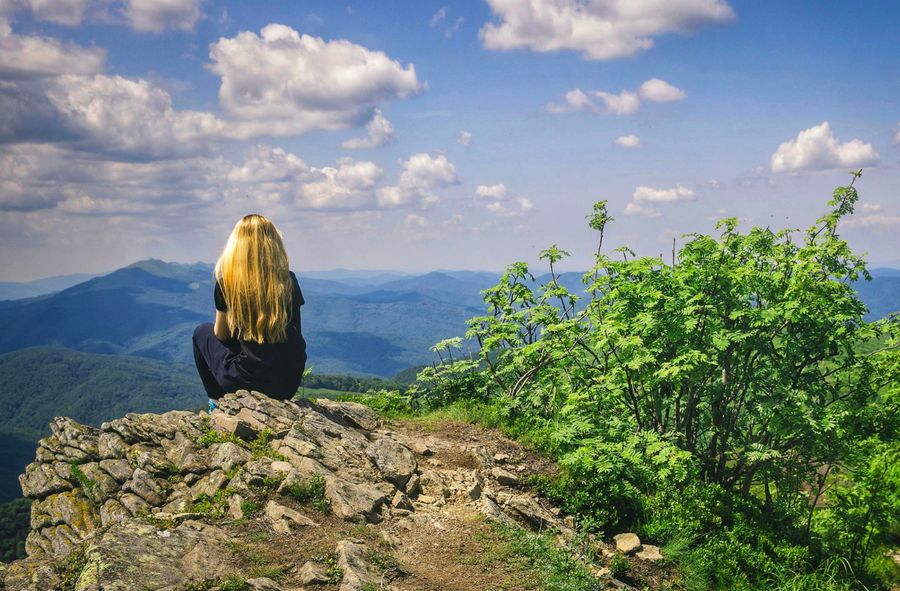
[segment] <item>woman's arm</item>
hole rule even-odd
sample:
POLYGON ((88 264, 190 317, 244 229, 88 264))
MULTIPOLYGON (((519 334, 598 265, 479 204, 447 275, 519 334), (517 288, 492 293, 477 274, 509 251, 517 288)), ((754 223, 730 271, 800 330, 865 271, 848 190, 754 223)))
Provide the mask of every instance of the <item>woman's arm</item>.
POLYGON ((214 334, 220 341, 225 342, 231 339, 231 332, 229 329, 225 313, 220 310, 216 310, 216 315, 214 329, 214 334))

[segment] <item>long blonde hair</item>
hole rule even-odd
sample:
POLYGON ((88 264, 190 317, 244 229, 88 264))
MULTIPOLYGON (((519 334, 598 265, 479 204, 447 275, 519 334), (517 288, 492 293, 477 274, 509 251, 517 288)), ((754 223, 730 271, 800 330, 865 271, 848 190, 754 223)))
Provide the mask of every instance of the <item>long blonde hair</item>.
POLYGON ((287 338, 287 329, 292 300, 292 283, 289 273, 289 262, 281 234, 270 220, 259 214, 249 214, 240 219, 236 224, 215 266, 214 274, 222 289, 226 305, 226 319, 232 332, 236 331, 241 339, 262 343, 273 343, 284 342, 287 338))

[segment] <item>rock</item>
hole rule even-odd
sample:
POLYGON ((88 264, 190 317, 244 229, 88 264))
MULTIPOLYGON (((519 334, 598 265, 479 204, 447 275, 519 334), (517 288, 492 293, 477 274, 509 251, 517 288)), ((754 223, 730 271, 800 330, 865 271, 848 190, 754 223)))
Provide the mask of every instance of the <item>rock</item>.
POLYGON ((101 432, 98 437, 98 454, 103 459, 120 459, 126 456, 128 445, 121 436, 113 432, 101 432))
POLYGON ((251 453, 243 447, 231 442, 212 445, 210 465, 213 468, 217 468, 227 472, 233 468, 240 465, 246 464, 252 457, 251 453))
POLYGON ((474 483, 467 488, 466 491, 467 496, 472 500, 477 500, 481 496, 483 489, 483 478, 477 473, 475 473, 475 479, 474 483))
POLYGON ((120 496, 118 500, 129 513, 133 516, 149 512, 150 509, 150 505, 140 497, 131 493, 125 493, 120 496))
POLYGON ((359 403, 349 402, 340 402, 323 399, 316 401, 316 405, 325 410, 333 417, 349 427, 361 429, 367 431, 374 431, 379 428, 380 422, 374 412, 369 408, 359 403))
POLYGON ((226 414, 220 410, 215 410, 210 416, 210 420, 211 424, 216 431, 223 433, 227 435, 232 435, 248 441, 255 438, 257 431, 248 423, 235 417, 226 414))
POLYGON ((518 476, 510 472, 499 467, 493 467, 490 474, 502 485, 517 487, 519 484, 518 476))
POLYGON ((104 459, 99 462, 100 469, 102 469, 118 482, 121 483, 126 481, 132 476, 134 469, 125 459, 104 459))
POLYGON ((378 468, 386 480, 392 483, 401 489, 405 487, 409 479, 416 471, 418 467, 414 454, 409 449, 393 439, 384 437, 369 445, 365 452, 368 457, 378 468))
POLYGON ((382 520, 380 512, 381 507, 387 502, 388 498, 383 492, 368 484, 363 483, 357 484, 332 476, 326 478, 326 497, 330 503, 332 512, 339 517, 351 521, 357 521, 364 520, 371 523, 376 523, 382 520))
POLYGON ((642 549, 635 554, 636 557, 643 560, 654 562, 660 561, 664 559, 659 547, 657 546, 647 544, 643 544, 642 549))
POLYGON ((233 519, 240 519, 244 517, 244 513, 242 505, 244 501, 243 497, 238 494, 234 494, 229 498, 228 503, 229 508, 228 511, 228 515, 233 519))
POLYGON ((106 501, 100 509, 101 526, 107 527, 113 524, 118 523, 131 516, 131 514, 119 501, 112 499, 106 501))
POLYGON ((641 541, 637 535, 633 533, 622 533, 613 537, 617 551, 628 556, 639 551, 642 547, 641 541))
POLYGON ((510 456, 506 453, 498 452, 493 455, 493 460, 498 463, 506 463, 510 460, 510 456))
POLYGON ((330 582, 325 566, 319 563, 311 561, 307 561, 298 569, 297 576, 300 585, 305 586, 316 584, 324 584, 330 582))
POLYGON ((344 571, 340 591, 362 591, 364 587, 370 585, 377 589, 380 580, 380 576, 376 569, 365 560, 365 545, 348 540, 341 540, 336 545, 337 565, 344 571))
POLYGON ((450 497, 450 491, 446 485, 442 476, 437 472, 433 470, 426 470, 420 475, 419 486, 423 494, 432 497, 446 499, 450 497))
POLYGON ((19 475, 19 482, 24 496, 34 499, 40 499, 49 495, 73 489, 73 485, 66 479, 60 476, 52 466, 47 464, 32 463, 27 466, 25 474, 19 475))
POLYGON ((165 492, 160 484, 155 481, 146 471, 139 468, 134 471, 131 479, 123 485, 122 490, 134 493, 140 497, 149 504, 153 506, 158 506, 162 505, 165 499, 165 492))
POLYGON ((401 491, 397 491, 394 496, 391 503, 394 508, 401 509, 409 511, 413 511, 414 507, 408 496, 401 491))
POLYGON ((246 582, 248 591, 282 591, 282 588, 269 578, 262 577, 247 580, 246 582))
POLYGON ((418 495, 421 491, 421 485, 420 478, 418 474, 413 474, 408 481, 405 490, 408 495, 413 496, 418 495))
POLYGON ((270 500, 266 505, 265 510, 265 515, 274 522, 284 519, 288 520, 299 526, 318 526, 319 524, 295 510, 270 500))
POLYGON ((420 441, 417 441, 412 444, 411 448, 416 454, 424 456, 430 456, 434 453, 432 449, 426 444, 420 441))

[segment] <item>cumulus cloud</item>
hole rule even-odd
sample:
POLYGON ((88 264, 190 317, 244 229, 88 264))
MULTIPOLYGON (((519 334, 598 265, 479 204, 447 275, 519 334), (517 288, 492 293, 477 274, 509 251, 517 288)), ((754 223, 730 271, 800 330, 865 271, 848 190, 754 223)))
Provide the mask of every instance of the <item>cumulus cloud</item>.
POLYGON ((457 142, 464 146, 470 146, 472 139, 472 133, 465 130, 461 130, 457 136, 457 142))
POLYGON ((644 82, 640 87, 638 92, 642 99, 655 102, 666 102, 683 100, 687 94, 683 91, 667 82, 657 78, 653 78, 644 82))
POLYGON ((17 8, 30 9, 36 19, 48 21, 67 26, 79 26, 88 5, 88 0, 25 0, 18 2, 14 1, 9 3, 17 8))
POLYGON ((52 38, 33 36, 25 36, 14 34, 8 26, 0 22, 0 77, 7 79, 24 79, 54 76, 64 74, 92 74, 102 71, 106 56, 106 50, 98 47, 86 47, 71 43, 64 43, 52 38))
POLYGON ((579 52, 585 60, 607 60, 631 56, 653 46, 655 37, 669 33, 689 34, 707 24, 728 22, 736 17, 732 8, 722 0, 669 0, 665 2, 623 2, 612 0, 594 0, 588 3, 581 0, 487 0, 497 21, 485 24, 479 31, 479 36, 487 49, 498 50, 528 49, 539 52, 570 50, 579 52))
POLYGON ((773 172, 780 173, 792 173, 836 170, 869 166, 876 164, 880 156, 872 145, 856 139, 841 143, 833 134, 829 124, 826 120, 821 124, 802 131, 796 137, 781 144, 772 156, 770 165, 773 172))
POLYGON ((653 102, 667 102, 681 100, 687 95, 684 91, 660 79, 654 78, 643 83, 636 92, 624 90, 617 94, 610 93, 603 91, 592 91, 587 93, 577 88, 565 93, 565 104, 548 103, 546 108, 550 113, 585 112, 603 113, 615 115, 630 115, 635 113, 639 110, 643 100, 653 102))
POLYGON ((505 184, 500 183, 492 185, 480 185, 476 187, 476 195, 479 199, 489 201, 485 206, 488 211, 496 215, 511 216, 519 216, 535 209, 534 203, 529 199, 522 197, 511 197, 505 184))
POLYGON ((360 149, 371 148, 380 146, 395 142, 397 140, 397 136, 393 126, 383 115, 379 109, 375 109, 374 114, 371 120, 367 125, 367 137, 363 138, 353 138, 344 142, 342 146, 347 149, 360 149))
POLYGON ((846 228, 870 228, 885 227, 900 226, 900 215, 881 213, 871 213, 861 216, 854 216, 841 222, 841 225, 846 228))
POLYGON ((208 140, 222 137, 228 130, 223 122, 210 113, 174 109, 168 93, 144 80, 132 80, 121 77, 97 74, 93 76, 81 76, 67 75, 54 78, 46 87, 46 96, 59 114, 65 127, 73 133, 83 147, 96 151, 136 158, 162 158, 194 153, 204 149, 208 140))
POLYGON ((633 202, 629 202, 624 209, 624 214, 628 216, 640 216, 653 218, 660 217, 661 213, 657 210, 648 206, 643 206, 633 202))
POLYGON ((124 13, 131 27, 138 31, 157 32, 162 32, 170 29, 193 30, 197 22, 202 16, 200 5, 202 0, 127 0, 124 9, 124 13))
POLYGON ((440 198, 433 192, 436 189, 459 184, 456 168, 444 155, 432 156, 426 153, 419 153, 412 156, 402 164, 402 169, 396 185, 383 187, 377 191, 378 204, 385 207, 392 207, 416 203, 428 205, 438 202, 440 198))
POLYGON ((679 184, 676 187, 668 189, 657 189, 646 186, 638 186, 634 191, 633 198, 636 203, 669 203, 692 200, 695 195, 694 191, 679 184))
POLYGON ((641 141, 639 137, 630 133, 629 135, 621 136, 615 139, 616 144, 622 147, 631 149, 636 148, 642 147, 641 141))
POLYGON ((247 136, 262 134, 281 135, 298 134, 316 130, 333 130, 355 126, 368 119, 376 105, 389 101, 405 98, 425 90, 426 85, 418 80, 413 65, 403 66, 380 51, 373 51, 345 40, 326 41, 318 37, 302 35, 286 25, 270 24, 262 29, 260 35, 247 31, 239 33, 234 38, 222 38, 211 45, 209 69, 221 77, 219 96, 221 106, 230 118, 240 121, 247 136))

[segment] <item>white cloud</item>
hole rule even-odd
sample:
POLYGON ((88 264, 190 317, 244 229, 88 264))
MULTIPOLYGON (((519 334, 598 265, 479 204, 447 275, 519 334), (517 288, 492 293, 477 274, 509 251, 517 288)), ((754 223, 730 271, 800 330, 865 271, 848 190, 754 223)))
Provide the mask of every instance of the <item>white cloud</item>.
POLYGON ((429 27, 434 28, 441 24, 445 19, 447 15, 448 10, 448 6, 445 5, 440 8, 432 17, 429 22, 429 27))
POLYGON ((578 51, 584 59, 605 60, 630 56, 653 46, 653 38, 671 32, 688 34, 707 24, 726 22, 736 17, 729 5, 722 0, 673 0, 642 2, 627 2, 610 0, 487 0, 499 22, 486 23, 478 33, 486 49, 507 50, 525 48, 539 52, 566 50, 578 51))
POLYGON ((666 102, 683 100, 687 94, 683 91, 667 82, 657 78, 653 78, 644 82, 639 89, 639 94, 642 99, 655 102, 666 102))
POLYGON ((854 216, 841 222, 841 226, 848 228, 866 228, 883 227, 900 226, 900 215, 895 215, 883 213, 872 213, 858 217, 854 216))
POLYGON ((485 207, 488 211, 497 215, 508 216, 519 216, 535 209, 534 203, 529 199, 521 197, 511 197, 505 184, 500 183, 492 185, 480 185, 476 187, 476 195, 479 199, 490 201, 485 207))
POLYGON ((342 146, 347 149, 360 149, 371 148, 384 145, 397 141, 397 136, 392 124, 385 118, 380 110, 376 108, 372 118, 367 125, 367 137, 363 138, 353 138, 344 142, 342 146))
POLYGON ((9 28, 0 23, 0 77, 16 79, 46 77, 70 73, 75 74, 92 74, 102 71, 106 56, 106 50, 98 47, 86 47, 71 43, 62 43, 55 39, 44 37, 15 35, 9 28))
POLYGON ((379 206, 391 207, 409 204, 417 202, 423 205, 430 205, 440 200, 434 193, 434 189, 459 184, 456 168, 444 155, 432 156, 426 153, 419 153, 412 156, 402 164, 402 169, 396 185, 384 187, 378 190, 377 195, 379 206))
POLYGON ((644 206, 631 202, 626 205, 623 213, 628 216, 641 216, 653 218, 660 217, 661 213, 657 210, 651 207, 644 206))
POLYGON ((465 130, 461 130, 457 136, 457 142, 464 146, 470 146, 472 139, 472 133, 465 130))
POLYGON ((339 160, 339 167, 325 167, 316 171, 321 178, 301 186, 299 192, 304 204, 314 209, 352 209, 364 207, 370 207, 374 204, 373 190, 377 182, 383 175, 383 170, 372 162, 366 161, 356 161, 347 158, 339 160))
POLYGON ((508 197, 508 191, 506 185, 501 183, 502 184, 488 185, 480 185, 476 187, 476 195, 480 198, 484 199, 503 200, 508 197))
POLYGON ((76 135, 83 146, 95 151, 141 158, 162 158, 204 151, 209 140, 222 137, 227 131, 225 124, 210 113, 191 111, 178 111, 173 108, 169 94, 146 81, 97 74, 93 76, 80 76, 68 75, 55 78, 46 86, 46 95, 51 104, 56 108, 66 127, 76 135))
POLYGON ((582 112, 604 113, 615 115, 631 115, 638 111, 643 100, 654 102, 665 102, 681 100, 687 95, 682 90, 660 79, 655 78, 645 81, 636 92, 624 90, 617 94, 610 93, 603 91, 592 91, 588 94, 577 88, 565 93, 565 104, 550 103, 545 107, 550 113, 582 112), (599 99, 599 104, 595 101, 592 97, 599 99))
POLYGON ((30 9, 36 19, 48 21, 67 26, 76 26, 80 25, 85 11, 88 4, 88 0, 27 0, 18 4, 30 9))
POLYGON ((879 155, 871 144, 855 139, 842 143, 833 135, 829 123, 826 121, 818 125, 802 131, 793 139, 782 143, 771 157, 771 171, 778 173, 790 173, 812 171, 825 171, 864 167, 876 164, 879 159, 879 155))
POLYGON ((636 203, 670 203, 690 200, 694 199, 695 194, 693 190, 689 189, 679 184, 675 187, 670 189, 656 189, 645 186, 638 186, 633 193, 633 198, 636 203))
POLYGON ((615 139, 615 143, 620 146, 629 149, 642 147, 641 141, 639 137, 630 133, 629 135, 621 136, 615 139))
POLYGON ((222 38, 211 45, 209 69, 221 77, 220 104, 229 117, 242 122, 247 136, 262 134, 281 135, 299 134, 315 130, 333 130, 355 126, 366 120, 376 105, 392 100, 402 99, 425 90, 426 85, 417 80, 414 65, 403 66, 380 51, 373 51, 345 40, 326 41, 318 37, 303 35, 285 25, 271 24, 263 28, 260 35, 247 31, 239 33, 234 38, 222 38))
POLYGON ((461 28, 465 21, 464 16, 458 16, 454 23, 445 28, 444 33, 444 37, 448 39, 453 37, 461 28))
POLYGON ((227 179, 237 183, 261 183, 306 181, 311 178, 312 167, 295 155, 287 152, 281 148, 277 148, 266 145, 257 145, 250 149, 245 160, 241 166, 235 166, 228 172, 227 179))
POLYGON ((197 22, 202 16, 200 5, 202 0, 127 0, 124 9, 125 16, 132 28, 139 31, 160 32, 171 29, 188 30, 193 30, 197 22))
POLYGON ((864 212, 870 213, 875 212, 880 212, 882 209, 882 205, 878 204, 861 203, 859 205, 859 209, 864 212))
POLYGON ((893 136, 892 143, 896 144, 900 144, 900 122, 898 122, 897 127, 895 131, 893 136))

